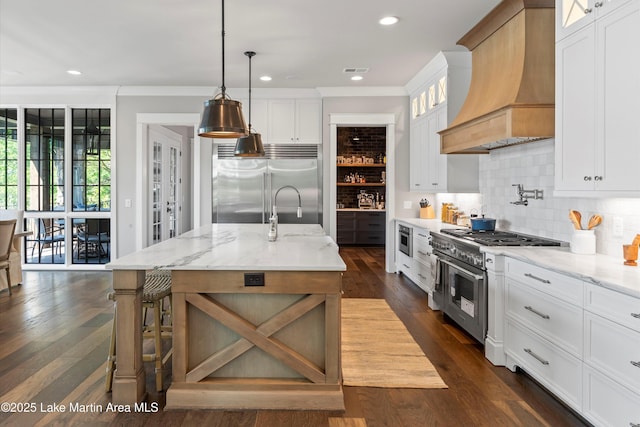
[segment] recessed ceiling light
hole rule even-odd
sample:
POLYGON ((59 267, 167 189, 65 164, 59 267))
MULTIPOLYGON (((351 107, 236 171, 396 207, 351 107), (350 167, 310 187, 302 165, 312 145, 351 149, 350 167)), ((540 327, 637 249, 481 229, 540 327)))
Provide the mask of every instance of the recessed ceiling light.
POLYGON ((356 76, 352 76, 351 79, 353 81, 358 81, 363 80, 363 77, 359 75, 354 75, 356 76))
POLYGON ((260 77, 260 80, 263 81, 267 82, 272 80, 272 77, 267 75, 265 75, 260 77))
POLYGON ((77 70, 67 70, 67 73, 75 76, 82 75, 82 72, 81 72, 77 70))
POLYGON ((388 16, 379 20, 379 23, 386 26, 395 24, 398 22, 398 18, 394 16, 388 16))

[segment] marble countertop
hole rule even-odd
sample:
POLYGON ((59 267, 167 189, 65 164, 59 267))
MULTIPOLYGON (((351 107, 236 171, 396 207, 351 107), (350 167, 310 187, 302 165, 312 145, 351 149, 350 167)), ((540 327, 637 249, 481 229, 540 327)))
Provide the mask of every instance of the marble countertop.
POLYGON ((385 209, 362 208, 361 208, 339 208, 341 209, 336 209, 337 212, 385 212, 385 209))
POLYGON ((134 270, 158 268, 177 270, 203 270, 312 271, 346 271, 346 266, 338 252, 338 247, 332 239, 326 235, 321 226, 316 224, 280 224, 278 228, 278 239, 274 242, 267 241, 268 224, 212 224, 191 231, 115 260, 105 266, 109 269, 134 270))
POLYGON ((401 222, 409 225, 425 229, 432 231, 439 232, 443 228, 465 228, 456 225, 447 223, 443 223, 440 219, 432 219, 410 218, 395 218, 396 222, 401 222))
POLYGON ((615 257, 599 254, 589 255, 575 254, 570 252, 569 248, 565 247, 558 248, 534 247, 492 247, 482 246, 481 251, 498 255, 502 255, 517 259, 560 273, 632 296, 640 298, 640 267, 627 266, 623 265, 623 256, 615 257))

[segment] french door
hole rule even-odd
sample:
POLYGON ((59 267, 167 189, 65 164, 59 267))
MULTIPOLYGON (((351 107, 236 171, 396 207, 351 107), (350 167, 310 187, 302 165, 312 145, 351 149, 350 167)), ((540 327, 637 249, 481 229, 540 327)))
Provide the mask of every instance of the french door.
POLYGON ((180 174, 181 136, 161 126, 149 125, 149 170, 150 200, 148 214, 148 244, 151 245, 176 236, 179 232, 181 221, 181 195, 180 174))

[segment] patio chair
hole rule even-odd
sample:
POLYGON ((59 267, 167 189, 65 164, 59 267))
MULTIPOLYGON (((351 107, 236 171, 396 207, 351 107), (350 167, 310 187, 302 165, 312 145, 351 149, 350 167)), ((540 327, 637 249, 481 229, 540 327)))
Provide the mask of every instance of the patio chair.
POLYGON ((9 259, 12 249, 16 223, 16 219, 12 219, 8 220, 0 220, 0 269, 4 269, 6 272, 7 283, 9 295, 12 293, 10 271, 10 263, 9 259))

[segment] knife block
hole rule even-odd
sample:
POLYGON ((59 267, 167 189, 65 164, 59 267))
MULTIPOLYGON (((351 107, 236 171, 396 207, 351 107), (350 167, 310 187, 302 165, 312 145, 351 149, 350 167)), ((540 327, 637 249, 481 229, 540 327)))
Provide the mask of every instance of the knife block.
POLYGON ((435 217, 435 212, 433 206, 428 206, 423 208, 422 206, 420 209, 420 218, 423 219, 434 219, 435 217))

